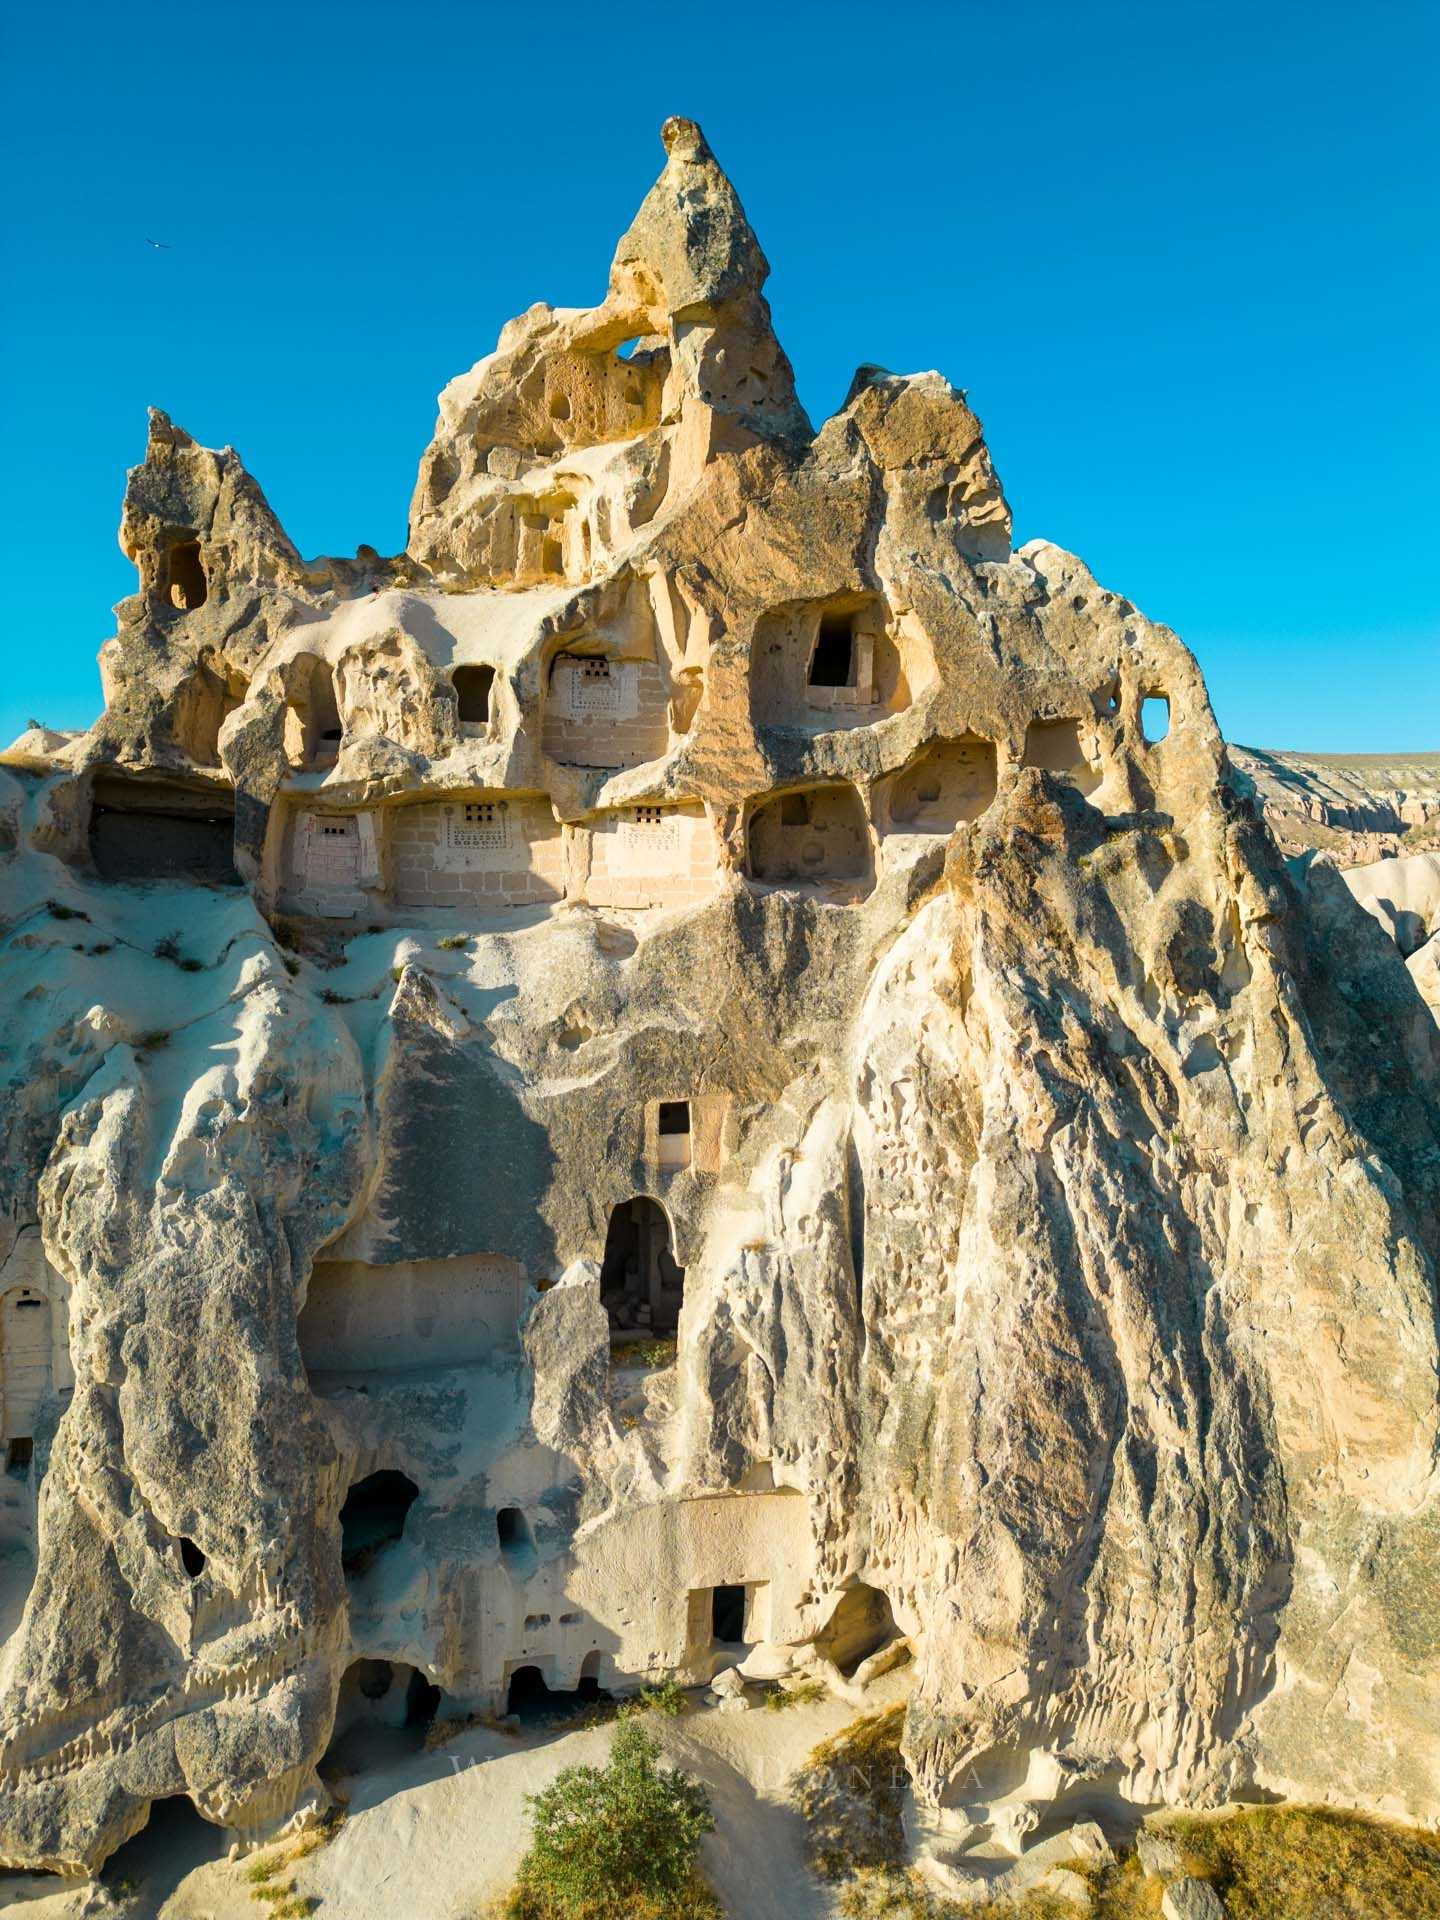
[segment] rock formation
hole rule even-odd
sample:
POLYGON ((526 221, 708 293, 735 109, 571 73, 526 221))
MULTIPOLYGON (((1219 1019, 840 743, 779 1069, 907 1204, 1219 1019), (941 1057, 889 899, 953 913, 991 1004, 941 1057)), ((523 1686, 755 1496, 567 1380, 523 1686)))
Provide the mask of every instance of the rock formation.
POLYGON ((0 1858, 14 1865, 93 1868, 172 1794, 244 1836, 268 1833, 324 1803, 316 1768, 337 1725, 402 1695, 489 1708, 523 1675, 557 1688, 813 1669, 854 1687, 906 1639, 916 1668, 905 1745, 918 1792, 961 1828, 1015 1832, 1089 1808, 1292 1795, 1431 1818, 1440 1810, 1436 1340, 1440 1037, 1401 961, 1335 874, 1294 877, 1224 749, 1193 656, 1069 554, 1039 540, 1012 552, 1009 513, 976 416, 944 378, 860 369, 843 409, 813 432, 762 295, 768 268, 735 193, 692 123, 669 122, 666 160, 591 311, 531 307, 442 397, 402 556, 302 561, 233 450, 204 450, 160 413, 126 492, 121 538, 141 578, 101 656, 106 711, 84 736, 26 735, 0 771, 6 956, 4 1381, 12 1567, 34 1574, 0 1668, 0 1858))
POLYGON ((1423 851, 1440 852, 1440 752, 1381 755, 1346 754, 1312 755, 1232 747, 1229 754, 1236 770, 1253 781, 1264 815, 1283 851, 1293 855, 1323 852, 1342 867, 1423 851))

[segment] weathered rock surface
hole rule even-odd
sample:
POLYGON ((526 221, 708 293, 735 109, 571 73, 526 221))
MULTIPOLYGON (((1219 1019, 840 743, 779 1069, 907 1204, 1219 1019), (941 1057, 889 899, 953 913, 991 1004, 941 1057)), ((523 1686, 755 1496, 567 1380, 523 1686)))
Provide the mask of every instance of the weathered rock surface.
POLYGON ((844 409, 812 434, 770 325, 759 244, 697 128, 669 122, 665 170, 618 249, 604 302, 586 313, 532 307, 443 397, 402 557, 302 562, 234 453, 203 450, 160 414, 127 491, 122 536, 142 579, 102 657, 107 711, 84 736, 30 735, 0 775, 6 941, 5 1439, 34 1514, 3 1510, 29 1594, 0 1666, 0 1859, 22 1865, 93 1866, 173 1793, 248 1835, 324 1802, 317 1768, 337 1727, 440 1689, 443 1709, 498 1705, 529 1668, 553 1688, 813 1667, 845 1687, 900 1630, 916 1664, 905 1745, 919 1794, 956 1820, 1015 1834, 1107 1800, 1211 1806, 1261 1790, 1432 1818, 1440 1809, 1436 1284, 1440 1197, 1440 1036, 1404 963, 1333 870, 1292 875, 1218 735, 1197 664, 1179 641, 1046 542, 1011 552, 1009 514, 975 414, 940 376, 860 371, 844 409), (1142 704, 1164 698, 1170 730, 1147 738, 1142 704))

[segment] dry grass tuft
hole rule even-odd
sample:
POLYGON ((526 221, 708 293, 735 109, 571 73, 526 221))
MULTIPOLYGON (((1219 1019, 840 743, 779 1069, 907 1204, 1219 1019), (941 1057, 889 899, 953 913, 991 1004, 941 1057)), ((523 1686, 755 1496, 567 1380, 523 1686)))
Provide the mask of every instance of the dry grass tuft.
POLYGON ((900 1810, 909 1777, 899 1750, 906 1711, 900 1703, 882 1714, 860 1718, 814 1749, 795 1782, 794 1800, 808 1827, 807 1848, 814 1870, 826 1881, 837 1882, 865 1868, 899 1867, 906 1851, 900 1810))
POLYGON ((1325 1808, 1263 1807, 1217 1818, 1179 1817, 1164 1824, 1200 1875, 1212 1879, 1224 1902, 1229 1920, 1440 1920, 1440 1835, 1325 1808))

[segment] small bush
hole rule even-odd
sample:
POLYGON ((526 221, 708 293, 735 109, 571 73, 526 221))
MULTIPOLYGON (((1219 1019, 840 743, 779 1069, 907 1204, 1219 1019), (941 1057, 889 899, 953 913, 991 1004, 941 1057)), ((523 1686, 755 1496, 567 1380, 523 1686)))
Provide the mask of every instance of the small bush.
POLYGON ((139 1036, 135 1044, 138 1050, 145 1052, 154 1052, 167 1047, 170 1043, 173 1034, 167 1030, 153 1030, 139 1036))
POLYGON ((156 958, 177 962, 181 956, 178 933, 172 933, 157 939, 152 950, 156 958))
POLYGON ((440 950, 451 951, 463 949, 469 945, 469 936, 462 934, 450 934, 442 937, 437 941, 437 946, 440 950))
POLYGON ((619 1711, 622 1718, 633 1715, 654 1712, 672 1718, 678 1717, 684 1712, 688 1698, 686 1690, 672 1677, 668 1677, 656 1686, 645 1688, 621 1704, 619 1711))
POLYGON ((71 908, 59 902, 51 900, 46 903, 48 911, 53 918, 64 921, 73 920, 89 921, 89 915, 82 910, 71 908))
POLYGON ((567 1767, 541 1793, 526 1797, 533 1821, 532 1842, 504 1911, 509 1920, 666 1920, 699 1920, 722 1912, 698 1877, 696 1864, 701 1841, 715 1826, 707 1795, 698 1781, 658 1766, 659 1744, 634 1717, 619 1722, 608 1765, 567 1767))

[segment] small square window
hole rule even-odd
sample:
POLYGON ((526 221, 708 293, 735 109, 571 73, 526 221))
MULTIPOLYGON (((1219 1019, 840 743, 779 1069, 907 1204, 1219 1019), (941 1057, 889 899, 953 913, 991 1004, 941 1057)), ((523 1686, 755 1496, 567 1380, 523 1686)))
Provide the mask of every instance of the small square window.
POLYGON ((662 1101, 659 1106, 658 1130, 661 1136, 689 1135, 691 1130, 690 1105, 689 1101, 662 1101))

